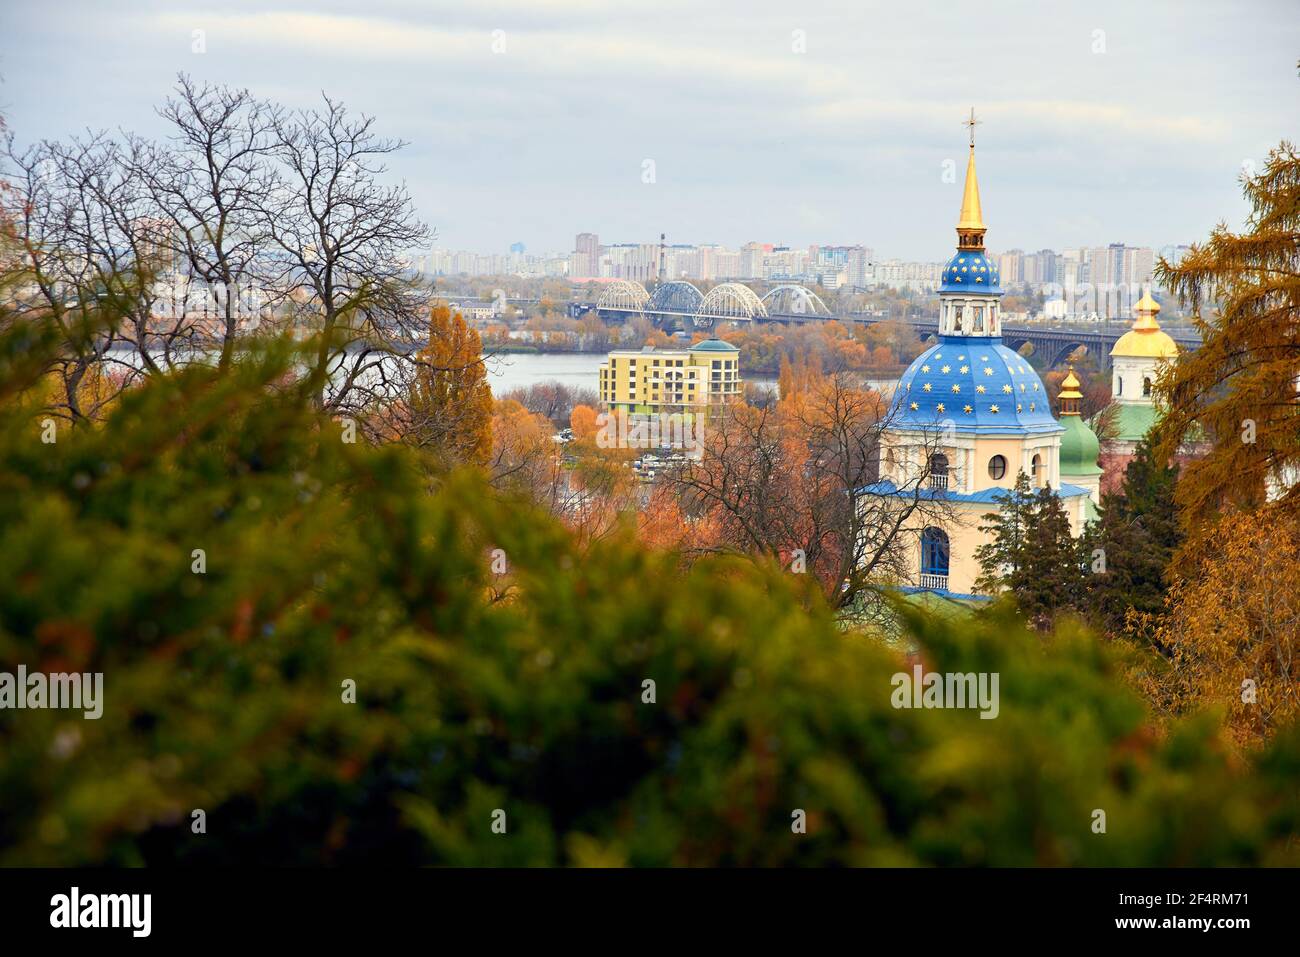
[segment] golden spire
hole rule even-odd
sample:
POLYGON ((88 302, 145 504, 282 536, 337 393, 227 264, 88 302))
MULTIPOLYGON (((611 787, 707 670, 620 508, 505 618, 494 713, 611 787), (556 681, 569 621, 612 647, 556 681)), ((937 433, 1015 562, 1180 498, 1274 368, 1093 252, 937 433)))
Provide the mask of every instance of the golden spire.
POLYGON ((985 228, 982 216, 975 160, 974 129, 978 123, 972 107, 970 117, 964 124, 970 128, 970 151, 967 166, 961 210, 957 227, 960 249, 982 249, 985 228))

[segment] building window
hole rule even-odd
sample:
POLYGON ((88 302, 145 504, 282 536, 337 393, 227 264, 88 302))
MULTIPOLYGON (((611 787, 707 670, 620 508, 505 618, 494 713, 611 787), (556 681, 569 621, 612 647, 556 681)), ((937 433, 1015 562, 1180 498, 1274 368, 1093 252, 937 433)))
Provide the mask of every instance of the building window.
POLYGON ((1001 455, 995 455, 989 460, 988 471, 991 478, 995 480, 1000 480, 1005 476, 1007 464, 1005 457, 1001 455))
POLYGON ((923 588, 947 591, 949 570, 949 539, 945 532, 938 528, 931 526, 925 528, 921 537, 921 550, 920 583, 923 588))
POLYGON ((1143 397, 1150 397, 1152 392, 1152 380, 1148 377, 1144 377, 1143 382, 1143 397))
POLYGON ((1035 454, 1031 461, 1031 480, 1036 487, 1041 487, 1043 483, 1043 465, 1041 455, 1035 454))
POLYGON ((1115 394, 1118 398, 1123 395, 1123 384, 1122 377, 1117 376, 1115 382, 1116 382, 1115 389, 1115 394))

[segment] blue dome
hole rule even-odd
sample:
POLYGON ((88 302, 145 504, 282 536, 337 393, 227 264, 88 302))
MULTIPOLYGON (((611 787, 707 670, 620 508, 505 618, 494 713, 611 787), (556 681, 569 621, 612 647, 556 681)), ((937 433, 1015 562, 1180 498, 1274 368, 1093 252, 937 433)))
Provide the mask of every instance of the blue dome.
POLYGON ((944 267, 941 276, 940 293, 969 292, 1002 295, 998 267, 981 251, 967 251, 959 250, 944 267))
POLYGON ((970 338, 946 335, 915 359, 899 380, 892 402, 890 427, 936 429, 946 420, 952 420, 958 434, 1025 434, 1059 432, 1063 430, 1052 415, 1049 397, 1038 375, 1028 361, 1001 343, 1001 338, 970 338))

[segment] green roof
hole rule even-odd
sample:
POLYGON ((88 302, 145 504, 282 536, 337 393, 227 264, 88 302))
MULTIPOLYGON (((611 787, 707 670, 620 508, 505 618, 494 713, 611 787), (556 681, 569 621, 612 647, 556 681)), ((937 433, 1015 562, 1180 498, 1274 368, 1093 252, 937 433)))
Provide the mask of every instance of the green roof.
POLYGON ((690 347, 690 351, 694 352, 698 351, 719 352, 739 352, 739 348, 718 338, 710 338, 690 347))
POLYGON ((1136 442, 1142 439, 1156 422, 1158 416, 1154 405, 1146 403, 1119 403, 1115 421, 1116 422, 1116 439, 1136 442))
POLYGON ((1060 422, 1065 430, 1061 438, 1059 468, 1061 476, 1085 476, 1101 474, 1102 470, 1097 464, 1100 451, 1100 445, 1097 437, 1079 415, 1061 415, 1060 422))

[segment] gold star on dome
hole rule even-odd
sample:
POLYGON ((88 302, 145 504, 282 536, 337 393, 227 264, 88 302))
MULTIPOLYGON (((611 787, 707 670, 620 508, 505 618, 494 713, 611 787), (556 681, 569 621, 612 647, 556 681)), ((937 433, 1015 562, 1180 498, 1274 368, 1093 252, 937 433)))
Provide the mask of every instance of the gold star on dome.
POLYGON ((980 357, 980 361, 983 362, 987 362, 989 358, 985 355, 980 357))
POLYGON ((936 403, 936 410, 939 414, 945 412, 945 407, 944 403, 936 403))
POLYGON ((1003 384, 1002 391, 1007 394, 1013 394, 1013 389, 1010 384, 1003 384))
POLYGON ((1021 392, 1027 391, 1026 390, 1026 386, 1024 383, 1020 383, 1019 386, 1021 392))
POLYGON ((1019 413, 1023 411, 1023 405, 1018 403, 1016 407, 1017 413, 1019 413))
POLYGON ((982 283, 983 281, 983 277, 981 276, 977 276, 974 280, 978 283, 982 283))
POLYGON ((994 372, 993 368, 987 366, 982 370, 986 376, 993 376, 994 372))
POLYGON ((961 389, 959 384, 952 384, 951 391, 956 394, 960 393, 961 389))
POLYGON ((965 356, 963 355, 959 355, 958 357, 958 361, 963 361, 965 360, 965 356))
POLYGON ((969 367, 965 365, 962 365, 959 370, 959 373, 964 374, 969 373, 969 367))
POLYGON ((963 408, 964 413, 971 414, 973 410, 971 405, 967 404, 963 408))
POLYGON ((1035 411, 1036 407, 1035 403, 1031 402, 1030 405, 1030 410, 1031 412, 1035 411))
POLYGON ((1039 386, 1038 382, 1033 384, 1033 389, 1035 392, 1039 391, 1039 386))
POLYGON ((930 367, 927 363, 926 365, 922 365, 921 370, 922 373, 930 373, 930 367))
POLYGON ((941 374, 948 374, 950 371, 950 366, 946 364, 941 367, 941 374))
POLYGON ((976 394, 983 394, 987 391, 983 385, 976 385, 976 394))
POLYGON ((962 272, 966 272, 967 271, 969 267, 964 266, 960 268, 962 268, 962 272))
POLYGON ((914 401, 910 403, 910 408, 912 411, 916 411, 920 408, 917 402, 914 401))
POLYGON ((922 389, 927 393, 931 391, 931 386, 928 382, 923 384, 922 389))
POLYGON ((1000 412, 1000 407, 996 404, 991 404, 989 408, 991 413, 996 413, 1000 412))

